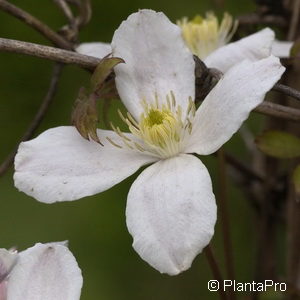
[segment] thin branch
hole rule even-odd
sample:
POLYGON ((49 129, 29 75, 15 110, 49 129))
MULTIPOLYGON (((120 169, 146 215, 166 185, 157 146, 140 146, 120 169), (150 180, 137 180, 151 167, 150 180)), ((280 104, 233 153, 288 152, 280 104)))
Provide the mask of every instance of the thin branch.
POLYGON ((2 38, 0 38, 0 51, 2 51, 28 55, 46 59, 66 64, 74 64, 86 69, 94 70, 100 61, 101 60, 94 57, 84 55, 71 51, 61 49, 53 47, 45 46, 37 44, 20 41, 2 38))
MULTIPOLYGON (((243 162, 239 160, 235 157, 224 151, 224 154, 225 160, 228 165, 228 166, 232 168, 228 171, 231 171, 235 181, 241 186, 246 188, 253 192, 252 190, 253 184, 258 183, 263 183, 266 179, 260 174, 251 168, 243 162)), ((250 203, 253 206, 255 210, 259 212, 260 209, 260 205, 258 201, 256 201, 255 197, 248 197, 249 200, 251 200, 250 203)), ((215 155, 213 156, 217 156, 217 152, 213 154, 215 155)))
POLYGON ((300 110, 298 109, 293 108, 273 103, 265 101, 264 102, 254 109, 254 111, 262 114, 278 118, 283 119, 290 121, 294 121, 299 122, 300 120, 300 110))
POLYGON ((92 14, 91 4, 90 0, 86 0, 76 1, 75 2, 66 0, 53 0, 56 5, 60 8, 70 23, 77 26, 79 30, 80 29, 90 21, 92 14), (72 11, 67 2, 69 2, 77 7, 79 11, 79 15, 75 18, 72 11))
POLYGON ((53 0, 55 4, 59 7, 68 21, 69 24, 62 27, 59 31, 60 34, 65 37, 68 41, 77 42, 78 34, 81 28, 85 26, 89 22, 91 18, 92 12, 90 0, 82 0, 75 3, 67 3, 67 0, 53 0), (69 4, 75 5, 79 13, 76 17, 75 17, 69 4))
POLYGON ((244 124, 240 127, 239 132, 239 134, 242 139, 244 143, 244 144, 249 152, 250 152, 252 156, 254 151, 255 152, 258 151, 256 146, 254 142, 255 138, 255 136, 251 131, 246 124, 244 124))
MULTIPOLYGON (((36 130, 39 126, 45 115, 56 93, 57 88, 59 79, 63 68, 63 65, 57 62, 54 66, 52 75, 48 91, 35 116, 19 142, 28 140, 33 137, 36 130)), ((4 174, 11 165, 17 152, 18 146, 16 146, 0 166, 0 177, 4 174)))
POLYGON ((240 172, 248 177, 248 179, 251 179, 260 182, 264 182, 265 178, 246 165, 245 164, 234 157, 227 153, 224 153, 226 161, 229 164, 240 172))
POLYGON ((73 45, 66 40, 58 34, 45 24, 35 17, 31 15, 27 12, 12 4, 7 1, 3 0, 0 0, 0 9, 10 14, 24 22, 28 25, 33 28, 40 33, 49 40, 55 45, 61 48, 71 50, 73 49, 73 45))
POLYGON ((227 300, 227 296, 224 290, 223 283, 223 278, 221 274, 221 272, 214 255, 210 246, 209 244, 204 250, 203 250, 205 254, 210 267, 213 274, 214 279, 219 282, 219 286, 218 292, 221 300, 227 300))
POLYGON ((53 0, 56 5, 60 8, 64 15, 70 23, 72 23, 74 19, 74 17, 73 13, 71 9, 68 5, 65 0, 53 0))
POLYGON ((299 20, 300 6, 300 0, 294 0, 293 6, 293 10, 292 16, 288 33, 288 37, 286 38, 290 41, 292 41, 295 39, 297 32, 299 20))
POLYGON ((80 4, 81 0, 66 0, 66 2, 67 2, 78 7, 80 6, 80 4))
POLYGON ((300 92, 297 90, 285 85, 281 84, 277 84, 271 89, 278 92, 280 92, 295 99, 300 101, 300 92))
MULTIPOLYGON (((37 44, 14 40, 2 38, 0 38, 0 51, 3 51, 15 53, 24 54, 37 57, 59 62, 66 64, 74 64, 86 69, 93 71, 99 63, 100 59, 93 57, 84 55, 74 52, 53 47, 45 46, 37 44)), ((292 121, 300 122, 300 110, 298 109, 285 106, 265 101, 253 110, 256 112, 275 117, 287 120, 292 121)))
MULTIPOLYGON (((229 216, 228 211, 227 186, 226 165, 226 161, 223 148, 218 151, 217 157, 218 155, 218 161, 219 185, 220 183, 219 192, 218 203, 220 207, 221 221, 222 225, 223 239, 225 258, 225 262, 227 273, 228 279, 233 280, 235 279, 233 252, 231 237, 230 228, 229 216)), ((234 300, 236 299, 235 294, 232 288, 228 291, 229 299, 234 300)))
POLYGON ((259 15, 256 13, 252 13, 250 14, 242 15, 237 18, 239 22, 240 25, 275 25, 281 27, 287 27, 288 25, 286 18, 283 17, 278 15, 259 15))
POLYGON ((79 8, 80 12, 80 14, 77 20, 78 26, 80 28, 85 25, 89 22, 92 16, 91 0, 81 0, 80 4, 81 4, 79 8))

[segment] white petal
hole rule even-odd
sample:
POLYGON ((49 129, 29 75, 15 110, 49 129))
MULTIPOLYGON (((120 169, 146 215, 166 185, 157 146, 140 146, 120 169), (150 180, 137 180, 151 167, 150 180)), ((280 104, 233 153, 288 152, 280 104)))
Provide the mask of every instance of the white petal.
POLYGON ((106 136, 110 138, 121 145, 122 143, 116 134, 110 131, 99 130, 98 133, 104 143, 104 147, 92 141, 88 141, 82 138, 74 127, 58 127, 46 131, 33 140, 27 142, 21 143, 15 161, 15 167, 16 171, 14 177, 16 187, 20 190, 42 202, 50 203, 58 201, 63 201, 74 200, 101 192, 115 185, 135 172, 143 165, 157 160, 152 157, 141 154, 125 148, 120 149, 112 145, 106 140, 106 136))
POLYGON ((162 273, 167 273, 171 275, 175 275, 189 268, 194 258, 210 241, 213 235, 216 218, 216 206, 210 177, 207 170, 200 160, 193 156, 182 154, 182 155, 158 162, 143 171, 133 184, 129 192, 126 213, 126 218, 128 229, 134 239, 133 247, 145 261, 162 273))
POLYGON ((249 60, 254 61, 264 58, 270 55, 271 51, 271 47, 274 40, 274 33, 270 28, 266 28, 256 33, 251 35, 250 35, 236 42, 231 43, 218 49, 208 56, 204 61, 207 66, 211 68, 215 68, 219 70, 224 73, 229 69, 236 64, 241 62, 245 59, 249 60))
POLYGON ((208 95, 197 111, 193 126, 192 135, 185 152, 195 152, 199 154, 210 154, 214 152, 226 142, 239 128, 244 120, 248 118, 250 111, 260 104, 263 100, 266 94, 280 78, 285 69, 280 63, 279 59, 273 56, 270 56, 257 62, 245 61, 235 66, 229 70, 208 95))
POLYGON ((10 251, 2 248, 1 250, 0 248, 0 282, 5 279, 5 278, 10 272, 16 263, 18 258, 18 253, 15 251, 10 251))
POLYGON ((290 56, 290 52, 294 42, 284 41, 275 40, 272 45, 272 54, 275 56, 282 58, 287 58, 290 56))
POLYGON ((112 42, 113 56, 120 57, 125 60, 125 64, 121 64, 115 67, 117 89, 122 100, 129 111, 137 120, 144 108, 141 105, 141 100, 145 100, 152 103, 156 93, 160 102, 165 101, 167 95, 172 90, 175 95, 177 103, 181 104, 184 113, 188 104, 188 96, 194 98, 195 91, 194 80, 194 71, 195 65, 192 54, 185 45, 181 35, 181 29, 170 21, 162 12, 157 13, 151 10, 142 10, 129 16, 127 20, 123 22, 115 33, 112 42))
POLYGON ((0 300, 7 300, 7 291, 6 293, 7 287, 7 283, 6 281, 2 281, 1 283, 0 281, 0 300))
POLYGON ((95 42, 91 43, 83 43, 81 44, 75 49, 78 53, 90 56, 93 56, 101 59, 112 52, 111 45, 107 43, 95 42))
POLYGON ((12 271, 8 282, 7 291, 7 300, 75 300, 80 298, 82 283, 82 275, 75 258, 65 245, 58 243, 51 243, 47 244, 38 244, 20 253, 20 257, 18 263, 12 271))

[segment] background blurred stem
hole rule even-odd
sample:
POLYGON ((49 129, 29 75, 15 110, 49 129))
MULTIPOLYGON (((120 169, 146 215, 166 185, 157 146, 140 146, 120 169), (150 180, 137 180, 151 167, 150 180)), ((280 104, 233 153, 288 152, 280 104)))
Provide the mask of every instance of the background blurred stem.
MULTIPOLYGON (((227 279, 234 280, 235 278, 234 265, 232 244, 230 230, 230 224, 228 210, 227 188, 226 163, 224 152, 222 148, 218 150, 218 165, 219 183, 218 204, 221 217, 221 222, 222 226, 224 248, 225 258, 225 262, 227 273, 227 279)), ((235 300, 236 298, 233 289, 230 289, 228 294, 230 300, 235 300)))
POLYGON ((219 267, 212 250, 210 245, 208 245, 203 251, 206 256, 207 260, 212 272, 214 279, 218 281, 219 285, 218 293, 221 300, 226 300, 228 299, 226 294, 224 290, 223 283, 223 278, 219 267))
POLYGON ((276 84, 273 88, 272 90, 280 92, 295 99, 300 101, 300 92, 297 90, 282 84, 276 84))
POLYGON ((57 46, 64 49, 69 49, 69 50, 73 49, 73 45, 45 24, 38 19, 27 12, 5 0, 0 0, 0 9, 5 12, 6 12, 22 21, 40 33, 47 39, 57 46))
MULTIPOLYGON (((288 172, 288 185, 287 187, 288 191, 286 200, 287 206, 286 217, 287 215, 287 281, 297 289, 300 289, 300 204, 295 193, 294 186, 291 181, 293 169, 296 164, 299 163, 299 159, 293 161, 290 165, 288 172)), ((293 0, 290 4, 291 18, 290 25, 287 36, 288 40, 297 40, 300 35, 299 21, 300 7, 300 0, 293 0)), ((286 74, 286 83, 292 86, 300 86, 300 61, 295 59, 286 74)), ((294 126, 293 124, 289 124, 287 130, 292 133, 299 136, 300 132, 299 126, 294 126)), ((289 300, 295 300, 300 298, 296 293, 292 293, 286 297, 289 300)), ((298 108, 300 107, 297 103, 292 104, 290 100, 290 105, 293 105, 298 108)))
MULTIPOLYGON (((256 226, 257 232, 257 242, 258 246, 257 250, 255 276, 255 282, 260 282, 266 279, 270 279, 274 280, 276 277, 276 242, 275 244, 277 225, 277 219, 272 212, 274 211, 274 204, 277 202, 278 194, 274 189, 278 171, 278 160, 269 157, 265 157, 264 168, 267 179, 261 187, 262 196, 260 206, 260 213, 257 218, 256 226)), ((258 299, 260 293, 254 292, 251 299, 258 299)))
POLYGON ((287 40, 291 41, 295 40, 297 33, 299 21, 300 5, 300 0, 294 0, 292 4, 292 16, 288 33, 287 38, 287 40))
POLYGON ((258 106, 254 109, 254 111, 262 114, 274 117, 281 119, 284 119, 288 121, 293 121, 298 122, 300 121, 299 116, 299 114, 300 110, 282 105, 266 101, 264 101, 258 106))
POLYGON ((17 153, 18 147, 20 142, 28 140, 33 137, 33 136, 43 119, 49 107, 53 100, 56 93, 60 77, 63 69, 63 65, 59 63, 56 63, 53 68, 52 74, 49 87, 45 97, 42 102, 36 114, 27 128, 22 137, 16 146, 11 152, 0 166, 0 176, 4 174, 14 161, 15 154, 17 153))
MULTIPOLYGON (((8 39, 4 38, 0 38, 0 51, 15 53, 24 54, 37 57, 59 62, 66 64, 74 64, 86 69, 93 71, 99 63, 100 59, 93 57, 80 54, 75 52, 47 46, 15 40, 8 39)), ((297 109, 273 103, 265 101, 253 110, 253 111, 263 114, 275 117, 292 121, 300 122, 300 109, 297 109)), ((292 94, 296 94, 297 91, 292 94)))
MULTIPOLYGON (((65 39, 60 35, 43 23, 25 11, 4 0, 0 0, 0 9, 1 9, 20 19, 41 33, 56 45, 62 48, 73 50, 74 48, 73 43, 77 40, 79 31, 82 27, 88 23, 91 17, 91 8, 89 0, 79 0, 76 4, 79 9, 78 17, 74 15, 68 3, 63 0, 59 0, 57 1, 65 16, 68 22, 68 24, 64 26, 62 32, 67 33, 65 39)), ((20 142, 28 140, 32 137, 44 118, 50 105, 54 98, 57 90, 59 81, 64 65, 64 60, 80 62, 80 55, 71 51, 61 50, 62 49, 15 41, 11 40, 11 44, 14 44, 15 49, 19 48, 32 54, 38 55, 38 52, 43 58, 43 55, 50 56, 54 53, 62 59, 53 61, 57 61, 56 62, 53 68, 49 88, 36 114, 18 143, 0 166, 0 176, 6 172, 13 162, 20 142)), ((85 61, 89 61, 81 66, 88 69, 89 63, 93 62, 93 66, 97 60, 87 56, 85 61)), ((1 45, 8 46, 8 40, 1 45)))

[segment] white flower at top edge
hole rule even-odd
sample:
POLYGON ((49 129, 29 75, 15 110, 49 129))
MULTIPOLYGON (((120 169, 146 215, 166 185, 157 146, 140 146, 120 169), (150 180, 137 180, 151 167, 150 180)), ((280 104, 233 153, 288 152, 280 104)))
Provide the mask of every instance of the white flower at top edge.
POLYGON ((205 18, 198 15, 193 19, 189 20, 185 17, 176 22, 181 27, 183 40, 194 55, 198 56, 208 67, 217 69, 223 72, 228 71, 231 67, 240 62, 244 59, 248 59, 253 61, 267 57, 271 54, 283 58, 289 57, 290 52, 293 42, 283 42, 274 40, 275 34, 271 29, 267 28, 239 40, 235 42, 229 43, 235 32, 238 26, 238 21, 233 19, 228 13, 224 13, 224 16, 220 24, 213 12, 208 12, 205 18))
POLYGON ((13 250, 0 249, 0 299, 3 300, 68 300, 78 300, 81 294, 82 280, 81 272, 74 257, 65 244, 58 241, 58 243, 38 244, 19 253, 13 250))
POLYGON ((73 127, 60 127, 49 129, 31 141, 21 143, 15 161, 15 185, 20 190, 42 202, 49 203, 75 200, 104 191, 136 172, 141 166, 152 164, 142 171, 132 185, 127 197, 126 218, 127 227, 133 238, 133 247, 144 260, 161 272, 175 275, 189 268, 194 258, 210 241, 213 235, 216 218, 216 205, 209 173, 201 161, 192 154, 207 155, 216 151, 237 131, 252 109, 262 102, 265 95, 279 79, 284 71, 277 57, 271 56, 261 59, 244 60, 230 69, 214 87, 197 110, 194 105, 195 89, 195 63, 192 54, 183 41, 180 28, 169 21, 165 15, 151 10, 141 10, 128 17, 115 32, 112 43, 113 56, 123 58, 126 62, 115 67, 116 83, 119 95, 128 111, 126 116, 120 115, 128 126, 130 133, 125 133, 115 126, 113 131, 97 130, 104 146, 83 139, 73 127))
MULTIPOLYGON (((190 20, 185 17, 177 21, 182 31, 182 38, 193 54, 197 55, 208 67, 217 69, 224 73, 236 64, 247 58, 253 61, 267 57, 271 54, 281 58, 289 58, 293 42, 274 40, 275 36, 274 32, 268 28, 263 29, 255 33, 245 37, 235 42, 230 41, 238 26, 238 22, 228 13, 224 13, 223 19, 220 23, 213 12, 208 12, 205 18, 198 15, 194 19, 190 20)), ((92 43, 84 43, 78 46, 76 52, 101 58, 108 54, 112 51, 110 44, 98 42, 92 43)))
POLYGON ((233 20, 232 16, 228 13, 224 13, 224 17, 220 25, 217 18, 213 12, 208 12, 204 18, 198 15, 191 20, 185 17, 177 21, 178 26, 180 26, 182 30, 182 34, 183 38, 187 45, 189 47, 193 54, 197 55, 200 59, 204 59, 215 50, 225 45, 230 41, 238 26, 238 22, 233 20))

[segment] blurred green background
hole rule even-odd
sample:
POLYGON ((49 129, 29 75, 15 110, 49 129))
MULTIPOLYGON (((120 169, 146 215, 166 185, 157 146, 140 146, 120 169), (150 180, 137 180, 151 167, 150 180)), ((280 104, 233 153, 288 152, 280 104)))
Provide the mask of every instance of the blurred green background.
MULTIPOLYGON (((7 248, 16 246, 21 250, 31 246, 37 242, 68 240, 70 248, 76 257, 83 273, 84 283, 81 299, 86 300, 96 299, 121 300, 125 299, 166 300, 218 299, 218 295, 207 291, 207 283, 212 277, 204 255, 200 254, 195 260, 191 269, 176 277, 162 275, 148 265, 136 254, 131 246, 132 240, 126 228, 125 217, 126 195, 137 174, 102 194, 72 202, 48 205, 40 203, 15 189, 12 180, 13 171, 11 169, 5 176, 0 178, 0 247, 7 248)), ((34 115, 47 90, 53 63, 48 61, 30 57, 0 52, 0 135, 1 139, 0 160, 2 161, 15 145, 34 115)), ((192 17, 196 14, 202 14, 209 10, 216 10, 216 3, 212 1, 170 0, 99 1, 93 0, 93 19, 80 35, 81 42, 98 41, 110 41, 114 31, 127 16, 141 8, 150 8, 163 12, 174 22, 183 16, 192 17)), ((230 213, 237 278, 240 282, 252 280, 255 266, 253 260, 255 253, 255 223, 254 214, 238 188, 230 182, 229 191, 230 213)), ((68 66, 64 70, 55 99, 38 131, 57 126, 69 124, 71 110, 79 88, 87 82, 90 74, 74 66, 68 66)), ((66 23, 58 8, 49 0, 10 1, 23 8, 47 23, 56 30, 66 23)), ((33 30, 7 14, 0 12, 0 37, 24 40, 44 44, 49 44, 46 40, 33 30)), ((226 0, 224 9, 235 15, 253 11, 254 7, 252 1, 226 0)), ((220 220, 218 220, 215 236, 212 241, 216 255, 224 271, 224 264, 220 220)), ((246 159, 245 148, 239 137, 237 135, 225 146, 231 153, 246 159)), ((216 195, 218 194, 217 166, 215 158, 209 157, 203 159, 211 174, 216 195)), ((253 114, 247 124, 255 123, 259 117, 253 114)), ((112 110, 119 105, 115 103, 112 110)), ((217 14, 222 15, 220 8, 217 14)))

